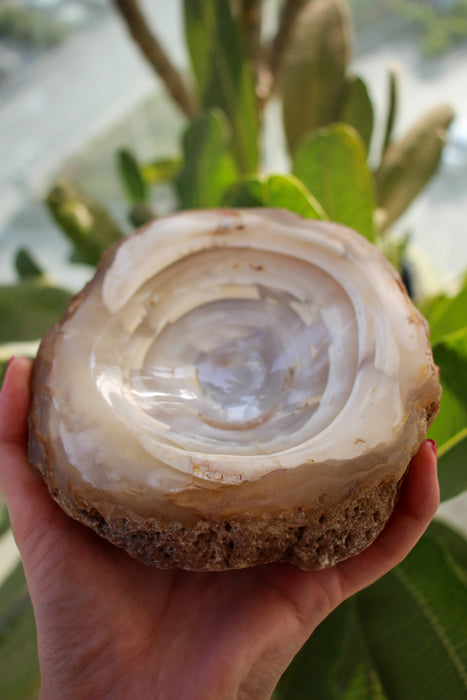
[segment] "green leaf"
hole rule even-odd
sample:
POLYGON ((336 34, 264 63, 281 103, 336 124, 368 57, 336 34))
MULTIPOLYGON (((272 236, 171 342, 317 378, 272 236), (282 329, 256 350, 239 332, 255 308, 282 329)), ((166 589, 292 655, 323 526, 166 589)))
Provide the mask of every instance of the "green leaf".
POLYGON ((352 606, 352 626, 347 634, 346 655, 340 660, 339 675, 339 687, 338 700, 386 700, 386 696, 372 658, 371 650, 368 646, 364 636, 357 608, 357 598, 355 597, 351 600, 352 606))
MULTIPOLYGON (((421 298, 417 300, 417 305, 420 311, 430 325, 430 335, 432 342, 435 340, 431 320, 432 316, 437 314, 439 306, 441 308, 450 298, 443 290, 433 296, 421 298)), ((451 329, 456 331, 457 329, 451 329)))
POLYGON ((321 219, 328 219, 328 216, 320 204, 299 180, 292 175, 271 175, 266 178, 267 196, 267 206, 272 207, 282 207, 298 214, 306 218, 321 219))
POLYGON ((4 498, 0 492, 0 535, 2 535, 9 529, 10 525, 8 510, 4 498))
POLYGON ((382 153, 383 157, 392 140, 392 135, 397 114, 398 100, 398 73, 394 70, 390 70, 389 74, 388 93, 388 105, 385 129, 383 142, 382 153))
POLYGON ((449 441, 445 442, 438 450, 439 460, 439 478, 441 493, 441 500, 447 500, 454 497, 467 490, 467 428, 465 428, 449 441))
POLYGON ((430 428, 427 436, 438 444, 438 451, 444 450, 444 446, 447 445, 446 450, 455 443, 467 424, 467 409, 464 401, 458 399, 443 381, 442 371, 440 371, 440 381, 443 388, 440 411, 430 428))
POLYGON ((319 128, 338 121, 340 108, 345 90, 345 76, 351 53, 352 38, 352 29, 347 5, 339 0, 323 0, 319 2, 307 3, 296 19, 284 58, 281 84, 283 99, 283 122, 289 148, 292 155, 305 136, 319 128))
POLYGON ((339 700, 388 700, 382 687, 381 681, 373 666, 365 658, 356 668, 353 677, 350 679, 349 684, 345 691, 339 696, 339 700))
POLYGON ((33 281, 23 280, 16 285, 8 286, 0 286, 0 343, 34 340, 40 338, 61 316, 68 305, 71 295, 68 291, 52 286, 39 284, 33 281))
POLYGON ((222 117, 222 113, 216 111, 203 114, 191 121, 183 137, 184 163, 175 181, 175 185, 182 207, 187 209, 218 206, 221 202, 225 192, 237 178, 238 173, 233 160, 226 148, 225 121, 222 117))
POLYGON ((174 179, 181 166, 182 162, 181 157, 177 156, 168 158, 160 159, 147 163, 142 166, 142 174, 146 182, 153 185, 164 182, 168 182, 174 179))
POLYGON ((44 276, 44 273, 42 269, 36 261, 31 253, 26 249, 22 248, 18 250, 15 259, 15 267, 18 274, 21 279, 39 278, 44 276))
POLYGON ((129 149, 125 148, 117 151, 116 158, 118 171, 127 197, 130 203, 134 205, 138 204, 147 203, 148 199, 148 189, 141 170, 137 157, 129 149))
POLYGON ((373 130, 374 120, 374 114, 373 105, 366 84, 360 77, 354 76, 347 79, 343 102, 339 116, 339 121, 346 123, 353 127, 360 135, 365 145, 367 153, 369 152, 373 130))
POLYGON ((105 209, 98 203, 82 192, 73 184, 62 179, 51 190, 46 201, 50 212, 61 229, 74 246, 74 261, 80 262, 91 265, 96 265, 105 249, 122 237, 123 233, 105 209))
POLYGON ((440 375, 442 378, 442 385, 449 387, 450 391, 467 407, 467 326, 460 330, 446 335, 434 346, 433 351, 436 362, 440 369, 440 375))
POLYGON ((321 700, 387 700, 382 687, 371 657, 371 651, 368 647, 362 632, 361 625, 357 612, 356 596, 342 604, 321 623, 295 658, 280 680, 274 696, 275 700, 308 700, 315 697, 321 700))
POLYGON ((454 529, 435 519, 430 525, 425 536, 429 536, 438 542, 445 550, 446 556, 450 557, 455 567, 457 567, 459 574, 467 580, 467 541, 465 537, 454 529))
POLYGON ((155 212, 153 210, 149 205, 143 203, 133 205, 129 211, 128 218, 131 224, 136 228, 138 228, 144 225, 150 221, 156 218, 155 212))
POLYGON ((264 184, 264 180, 259 177, 254 176, 244 178, 236 182, 232 187, 228 189, 224 197, 223 204, 229 207, 243 208, 254 207, 261 207, 265 206, 265 190, 267 189, 264 184))
POLYGON ((238 24, 234 18, 229 0, 219 0, 208 2, 204 0, 184 0, 184 10, 186 38, 194 74, 197 82, 201 105, 205 111, 218 107, 225 113, 231 125, 233 150, 239 170, 245 174, 256 170, 259 156, 258 138, 259 126, 253 75, 243 48, 238 24))
POLYGON ((392 222, 400 216, 414 199, 424 188, 436 171, 440 162, 442 151, 446 141, 448 127, 454 116, 452 108, 446 105, 442 105, 423 115, 403 138, 392 143, 385 152, 381 163, 375 174, 379 206, 386 212, 382 227, 387 228, 392 222))
POLYGON ((276 175, 246 178, 237 183, 228 191, 224 202, 227 206, 240 207, 274 207, 286 209, 307 218, 320 219, 327 219, 326 214, 319 203, 306 189, 298 179, 293 176, 276 175))
POLYGON ((332 221, 344 224, 354 229, 371 241, 375 240, 373 221, 373 212, 374 198, 372 177, 366 162, 365 148, 360 137, 354 129, 347 125, 337 124, 319 130, 307 138, 297 150, 293 160, 292 173, 301 180, 305 186, 320 203, 332 221))
POLYGON ((0 389, 2 385, 8 364, 8 361, 2 360, 0 360, 0 389))
MULTIPOLYGON (((467 424, 467 327, 461 330, 445 336, 433 346, 434 359, 439 368, 440 381, 443 388, 440 413, 429 430, 429 437, 437 442, 440 455, 440 476, 441 480, 447 479, 448 483, 443 486, 443 497, 447 497, 447 492, 452 493, 453 485, 449 485, 456 474, 448 468, 450 464, 454 468, 454 454, 459 454, 460 446, 456 448, 456 452, 448 458, 447 452, 458 443, 467 424), (441 468, 441 455, 446 466, 446 471, 441 468)), ((456 488, 460 487, 461 480, 456 488)), ((454 479, 454 484, 458 483, 454 479)))
POLYGON ((431 339, 433 344, 437 342, 444 336, 464 328, 467 326, 467 282, 454 297, 441 296, 432 301, 431 307, 423 310, 427 312, 426 316, 430 326, 431 339))
POLYGON ((4 700, 32 700, 38 697, 40 684, 34 615, 21 565, 20 564, 0 587, 0 697, 4 700))
POLYGON ((308 700, 313 697, 322 700, 412 700, 419 697, 424 700, 455 699, 465 696, 467 677, 467 647, 465 643, 465 632, 467 621, 467 587, 462 572, 467 560, 467 544, 464 538, 442 524, 434 523, 401 565, 374 584, 343 604, 318 627, 282 677, 274 695, 275 700, 308 700))
POLYGON ((411 235, 408 233, 402 237, 385 237, 382 241, 381 250, 390 263, 398 270, 401 275, 403 274, 404 266, 407 260, 407 250, 411 240, 411 235))
POLYGON ((430 537, 423 537, 402 564, 375 584, 358 594, 358 610, 364 634, 385 693, 389 699, 412 700, 417 697, 426 700, 457 700, 467 696, 467 646, 465 642, 465 631, 467 627, 467 586, 451 563, 442 546, 430 537))

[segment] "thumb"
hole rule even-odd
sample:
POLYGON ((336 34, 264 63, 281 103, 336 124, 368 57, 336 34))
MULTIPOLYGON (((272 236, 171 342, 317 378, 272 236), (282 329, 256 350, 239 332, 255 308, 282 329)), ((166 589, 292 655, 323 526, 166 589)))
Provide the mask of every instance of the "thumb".
POLYGON ((29 386, 32 364, 29 359, 20 357, 10 360, 0 394, 0 489, 4 496, 9 511, 12 530, 19 548, 22 553, 24 548, 29 548, 33 533, 38 531, 55 516, 55 507, 40 476, 35 473, 29 462, 27 451, 28 415, 30 400, 30 391, 29 386))

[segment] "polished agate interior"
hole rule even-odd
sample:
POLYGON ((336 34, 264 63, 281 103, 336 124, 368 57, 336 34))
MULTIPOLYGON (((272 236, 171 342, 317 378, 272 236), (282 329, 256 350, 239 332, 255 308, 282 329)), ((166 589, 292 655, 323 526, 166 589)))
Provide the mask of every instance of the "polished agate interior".
POLYGON ((150 487, 173 493, 198 483, 203 488, 254 481, 269 473, 307 466, 331 479, 349 467, 348 489, 357 459, 361 469, 373 468, 397 446, 408 460, 423 429, 417 419, 435 382, 425 323, 402 290, 399 277, 377 250, 361 237, 339 225, 307 221, 285 212, 269 210, 187 212, 155 222, 124 241, 85 291, 83 299, 59 330, 49 382, 54 404, 51 427, 56 443, 84 479, 101 488, 125 488, 129 493, 150 487), (378 449, 379 456, 360 459, 378 449))
POLYGON ((147 282, 103 330, 97 339, 92 354, 93 372, 98 389, 116 415, 124 422, 134 421, 145 434, 145 441, 166 442, 188 450, 207 453, 257 455, 295 446, 319 433, 340 411, 348 399, 356 372, 358 352, 358 335, 351 302, 337 281, 315 266, 295 258, 241 248, 204 251, 184 258, 147 282))

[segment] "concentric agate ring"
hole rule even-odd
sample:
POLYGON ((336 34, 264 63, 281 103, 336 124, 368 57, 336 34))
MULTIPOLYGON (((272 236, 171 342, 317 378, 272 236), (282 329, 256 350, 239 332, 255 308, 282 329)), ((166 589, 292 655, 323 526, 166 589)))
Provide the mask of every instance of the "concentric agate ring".
POLYGON ((72 302, 62 321, 45 336, 35 362, 30 437, 30 457, 64 510, 147 564, 201 570, 219 570, 287 560, 307 569, 321 568, 359 552, 376 538, 392 511, 400 482, 439 407, 440 391, 429 342, 427 325, 408 297, 398 275, 378 250, 355 232, 336 224, 306 220, 280 209, 190 211, 154 221, 106 253, 94 278, 72 302))

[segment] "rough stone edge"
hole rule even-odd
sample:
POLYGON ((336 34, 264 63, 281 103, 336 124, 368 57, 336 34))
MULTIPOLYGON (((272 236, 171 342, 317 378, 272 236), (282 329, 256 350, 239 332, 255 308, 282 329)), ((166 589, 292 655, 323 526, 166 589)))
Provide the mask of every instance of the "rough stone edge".
MULTIPOLYGON (((113 544, 125 550, 129 555, 145 564, 161 568, 179 568, 195 571, 220 571, 276 562, 289 562, 306 570, 316 570, 332 566, 338 562, 360 553, 374 541, 386 524, 394 509, 402 479, 390 481, 386 479, 370 489, 357 489, 335 506, 325 508, 301 509, 266 517, 233 517, 223 520, 199 519, 193 526, 183 526, 180 522, 151 519, 140 524, 122 516, 105 518, 95 507, 84 504, 48 485, 51 495, 68 515, 82 523, 113 544)), ((47 478, 42 472, 42 476, 47 484, 47 478)))

